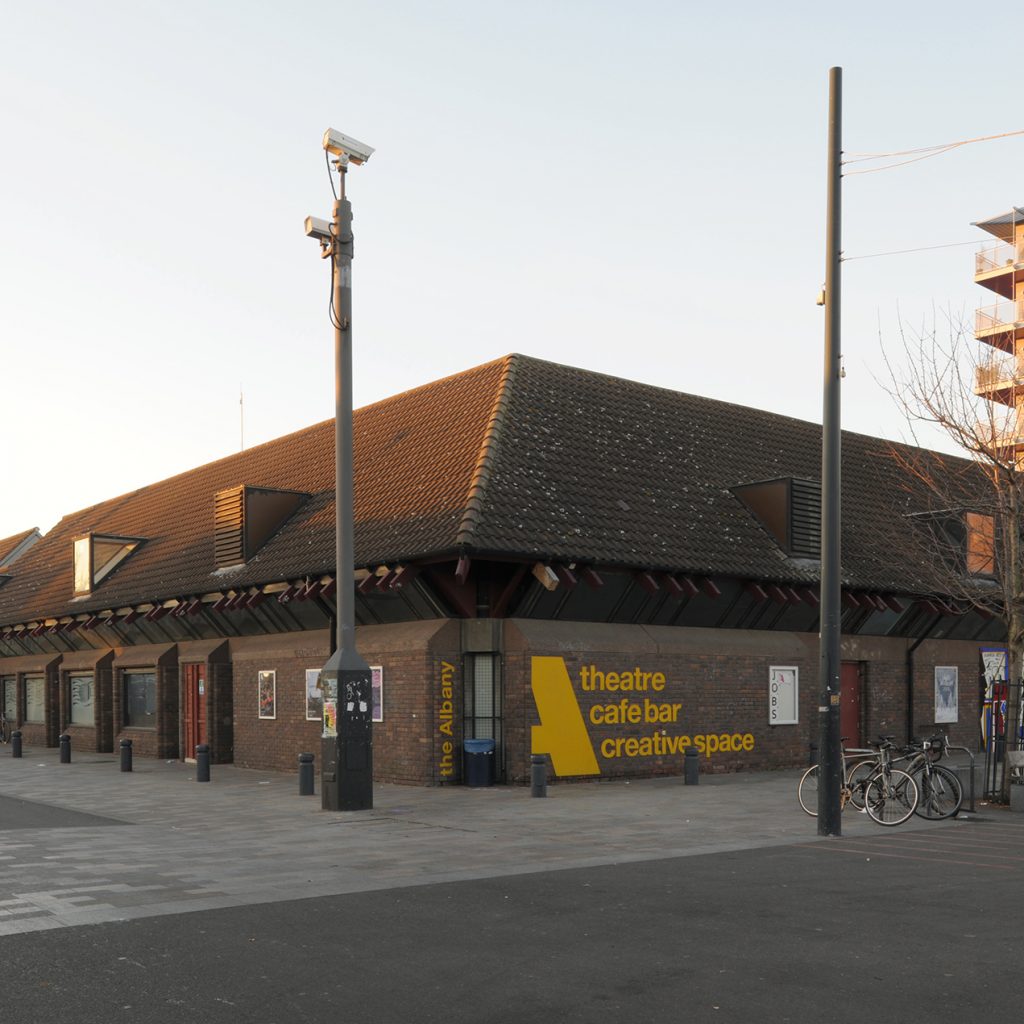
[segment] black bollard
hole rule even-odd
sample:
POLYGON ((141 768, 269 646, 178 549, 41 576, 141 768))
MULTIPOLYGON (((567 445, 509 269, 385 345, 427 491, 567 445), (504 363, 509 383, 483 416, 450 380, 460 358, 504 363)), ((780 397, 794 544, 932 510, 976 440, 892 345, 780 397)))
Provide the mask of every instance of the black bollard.
POLYGON ((65 733, 59 737, 59 761, 62 765, 71 763, 71 736, 65 733))
POLYGON ((196 747, 196 782, 210 782, 210 754, 208 744, 198 744, 196 747))
POLYGON ((699 753, 696 747, 690 746, 685 749, 684 764, 684 785, 697 785, 699 782, 699 753))
POLYGON ((546 797, 547 793, 547 771, 545 755, 539 754, 531 755, 531 797, 546 797))
POLYGON ((314 788, 314 754, 310 753, 300 753, 298 758, 299 762, 299 795, 304 796, 315 795, 314 788))
POLYGON ((12 757, 17 758, 22 758, 22 734, 20 730, 16 730, 12 734, 11 742, 12 746, 12 757))
POLYGON ((132 739, 122 739, 120 742, 120 768, 121 772, 132 772, 132 739))

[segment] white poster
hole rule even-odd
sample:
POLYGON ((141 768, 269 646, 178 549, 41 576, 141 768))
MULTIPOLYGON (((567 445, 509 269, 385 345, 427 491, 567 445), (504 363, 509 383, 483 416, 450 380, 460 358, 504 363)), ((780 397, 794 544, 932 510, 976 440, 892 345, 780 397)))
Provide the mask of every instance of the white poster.
POLYGON ((769 725, 777 725, 798 724, 798 668, 794 666, 771 666, 770 671, 769 706, 769 725))
POLYGON ((934 670, 935 704, 935 716, 934 720, 936 724, 953 723, 958 722, 958 666, 936 666, 934 670))

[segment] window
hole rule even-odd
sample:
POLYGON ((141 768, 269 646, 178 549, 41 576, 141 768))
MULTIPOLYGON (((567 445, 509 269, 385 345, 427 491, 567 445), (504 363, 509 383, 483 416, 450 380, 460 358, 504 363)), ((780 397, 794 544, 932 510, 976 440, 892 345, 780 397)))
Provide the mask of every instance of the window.
POLYGON ((92 675, 70 676, 69 682, 71 714, 70 719, 72 725, 94 725, 94 679, 92 675))
POLYGON ((45 723, 45 681, 43 677, 25 678, 25 708, 24 721, 30 723, 45 723))
POLYGON ((123 673, 124 723, 125 727, 134 728, 156 728, 156 674, 152 671, 134 671, 123 673))
POLYGON ((967 533, 966 544, 966 567, 969 574, 973 575, 992 576, 995 571, 994 521, 992 516, 969 512, 965 516, 967 533))
POLYGON ((76 594, 87 594, 142 544, 142 538, 131 538, 88 534, 73 541, 74 567, 74 589, 76 594))
POLYGON ((3 693, 3 708, 4 714, 8 722, 13 725, 17 720, 17 690, 16 677, 12 676, 8 676, 3 678, 1 682, 3 693))
MULTIPOLYGON (((500 751, 502 739, 500 661, 497 654, 467 654, 464 677, 464 738, 495 739, 496 750, 500 751)), ((496 767, 501 763, 496 757, 496 767)))

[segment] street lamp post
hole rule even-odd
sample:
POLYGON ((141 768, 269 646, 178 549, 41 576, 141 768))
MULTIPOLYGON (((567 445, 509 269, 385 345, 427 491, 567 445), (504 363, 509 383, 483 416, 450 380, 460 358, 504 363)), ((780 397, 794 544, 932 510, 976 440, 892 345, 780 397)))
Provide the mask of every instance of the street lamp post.
POLYGON ((372 770, 372 685, 370 667, 356 650, 355 611, 353 493, 352 305, 351 266, 353 255, 352 210, 344 190, 349 162, 362 164, 374 150, 329 128, 322 141, 326 151, 334 155, 340 183, 330 223, 311 217, 306 219, 306 234, 320 240, 323 257, 331 260, 332 274, 331 316, 334 328, 335 379, 336 571, 336 622, 335 647, 321 672, 324 712, 321 752, 321 783, 322 807, 326 810, 365 810, 373 807, 372 770))
POLYGON ((822 491, 819 694, 819 754, 818 835, 841 836, 841 785, 842 757, 840 732, 841 690, 841 559, 840 539, 841 519, 841 422, 840 418, 841 344, 841 110, 842 68, 832 67, 829 76, 828 196, 826 254, 822 464, 822 491))

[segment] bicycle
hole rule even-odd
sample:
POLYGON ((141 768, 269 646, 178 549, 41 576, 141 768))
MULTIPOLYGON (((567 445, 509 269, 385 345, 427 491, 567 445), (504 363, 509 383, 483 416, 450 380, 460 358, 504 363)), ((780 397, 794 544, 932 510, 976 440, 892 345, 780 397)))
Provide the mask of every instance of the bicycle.
POLYGON ((951 769, 937 763, 948 748, 948 737, 939 733, 920 744, 912 744, 907 747, 903 758, 898 760, 907 762, 905 768, 918 786, 920 797, 915 813, 929 820, 941 820, 953 817, 959 812, 963 798, 963 789, 958 777, 951 769))
MULTIPOLYGON (((864 810, 864 785, 877 766, 876 755, 870 750, 853 748, 843 749, 843 773, 840 789, 841 808, 845 809, 847 803, 851 801, 860 812, 864 810), (869 766, 871 770, 865 774, 865 766, 869 766)), ((818 795, 818 765, 813 765, 805 771, 798 783, 798 800, 804 812, 813 817, 817 817, 818 795)))
POLYGON ((10 741, 12 733, 12 729, 4 711, 0 710, 0 743, 6 744, 10 741))
POLYGON ((876 823, 886 826, 894 826, 904 823, 914 814, 919 802, 919 792, 917 784, 907 772, 893 767, 892 752, 894 748, 889 738, 878 743, 878 769, 867 782, 864 792, 865 808, 868 814, 876 823))
MULTIPOLYGON (((919 793, 917 785, 907 772, 892 767, 892 749, 891 737, 883 737, 873 745, 877 752, 869 757, 864 757, 866 750, 844 750, 842 764, 843 774, 840 791, 841 809, 851 802, 859 809, 865 810, 876 823, 887 826, 895 826, 909 819, 918 805, 919 793)), ((798 785, 798 799, 803 810, 811 816, 817 816, 818 768, 815 764, 804 773, 798 785)))

